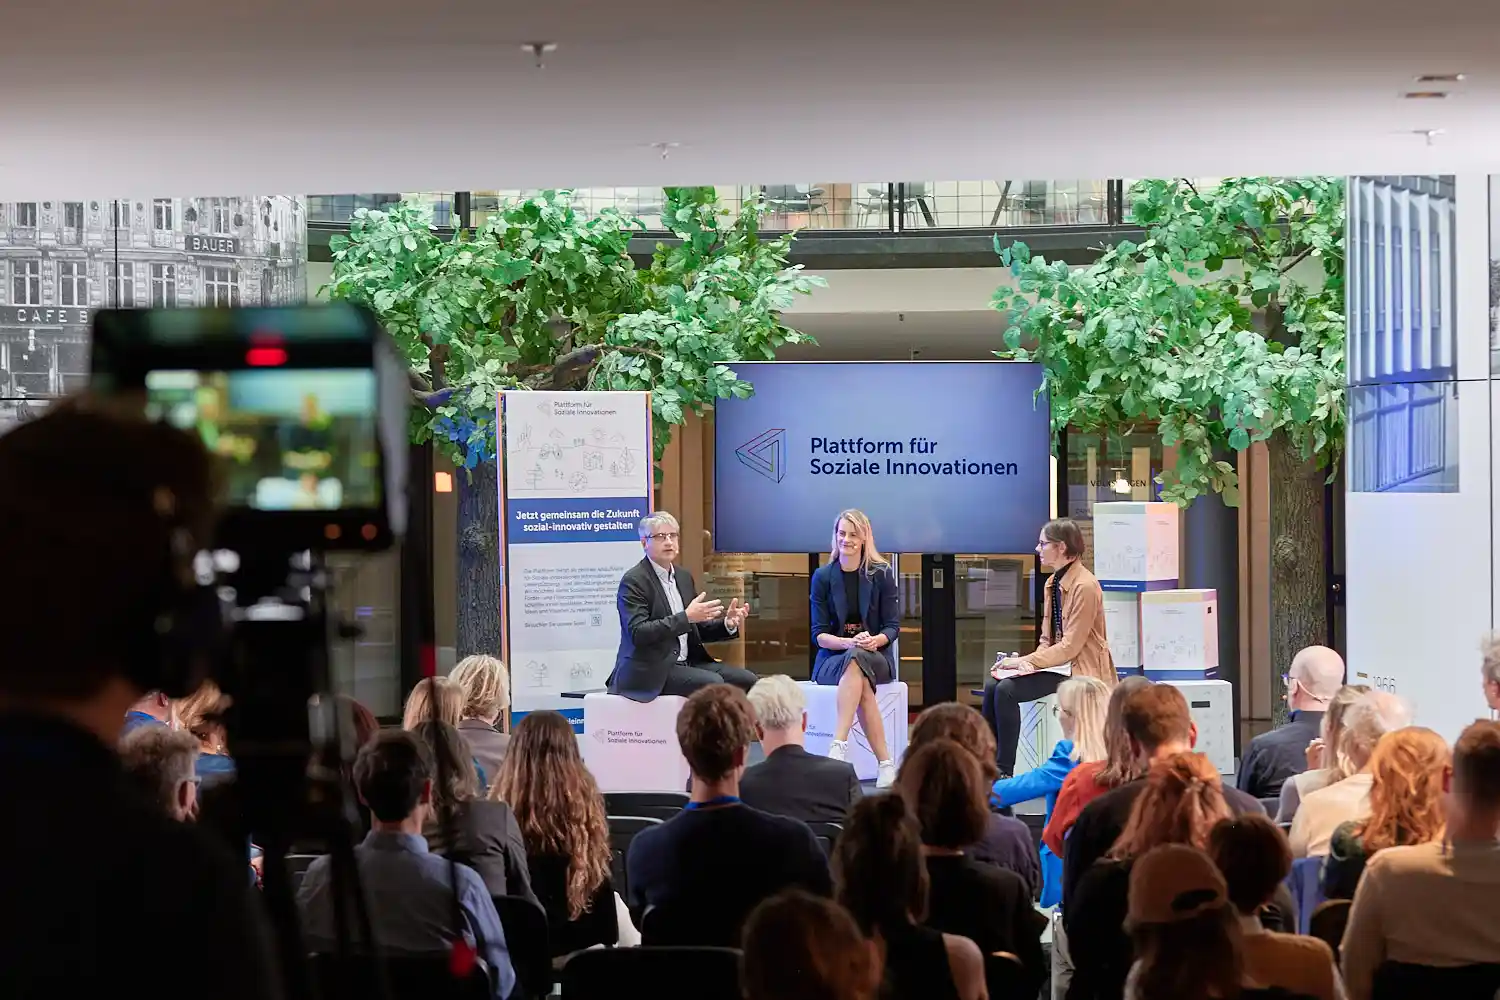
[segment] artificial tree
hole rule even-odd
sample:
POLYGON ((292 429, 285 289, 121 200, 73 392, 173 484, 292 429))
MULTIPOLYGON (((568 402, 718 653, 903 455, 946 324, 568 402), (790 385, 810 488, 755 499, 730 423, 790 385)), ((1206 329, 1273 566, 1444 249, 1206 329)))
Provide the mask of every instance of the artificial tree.
POLYGON ((1250 178, 1232 178, 1204 191, 1187 179, 1140 181, 1131 188, 1131 212, 1146 238, 1105 249, 1093 263, 1082 269, 1032 256, 1025 244, 995 247, 1017 282, 996 290, 992 305, 1011 316, 1000 356, 1042 362, 1056 430, 1070 426, 1086 431, 1120 432, 1139 422, 1157 422, 1163 445, 1176 447, 1176 463, 1161 474, 1162 498, 1186 506, 1205 493, 1220 493, 1226 505, 1239 505, 1239 483, 1232 454, 1265 440, 1269 459, 1271 506, 1271 655, 1284 668, 1300 647, 1326 641, 1324 526, 1324 488, 1342 453, 1345 415, 1344 184, 1341 178, 1250 178))
POLYGON ((371 306, 398 343, 411 367, 413 441, 431 441, 458 466, 458 654, 500 652, 496 398, 501 389, 595 389, 652 391, 655 458, 659 460, 675 426, 716 399, 752 393, 730 366, 739 359, 770 360, 781 345, 810 339, 783 324, 780 312, 823 282, 787 262, 794 234, 763 239, 759 225, 767 209, 760 198, 748 199, 734 215, 719 207, 713 187, 666 188, 662 218, 674 239, 657 245, 649 267, 637 268, 629 252, 630 239, 646 227, 610 208, 587 220, 574 210, 572 191, 549 191, 506 205, 473 232, 459 231, 448 240, 431 225, 430 211, 412 203, 355 212, 348 238, 335 238, 329 296, 371 306))

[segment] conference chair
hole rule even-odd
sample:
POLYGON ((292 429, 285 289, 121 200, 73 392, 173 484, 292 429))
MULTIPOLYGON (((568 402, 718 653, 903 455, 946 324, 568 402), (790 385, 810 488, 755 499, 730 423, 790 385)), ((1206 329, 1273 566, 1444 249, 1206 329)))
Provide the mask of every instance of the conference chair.
POLYGON ((619 1000, 626 997, 650 997, 654 1000, 740 1000, 739 970, 740 950, 731 948, 642 946, 630 948, 598 949, 580 952, 571 957, 562 968, 561 993, 564 1000, 619 1000))
POLYGON ((831 858, 835 846, 843 828, 842 824, 834 822, 816 822, 807 824, 815 836, 826 857, 831 858))
POLYGON ((1325 859, 1321 857, 1296 858, 1285 882, 1296 906, 1298 917, 1297 933, 1305 935, 1309 933, 1309 921, 1314 910, 1325 901, 1321 881, 1322 867, 1325 859))
POLYGON ((1427 997, 1445 1000, 1494 1000, 1500 990, 1500 962, 1449 967, 1438 967, 1399 962, 1386 961, 1377 968, 1372 985, 1371 1000, 1408 1000, 1427 997))
POLYGON ((1352 900, 1336 899, 1326 901, 1318 906, 1311 914, 1308 923, 1309 935, 1325 942, 1332 948, 1336 962, 1339 958, 1341 945, 1352 905, 1352 900))
POLYGON ((308 869, 315 860, 322 855, 312 854, 288 854, 285 859, 292 892, 297 893, 308 869))
POLYGON ((494 990, 487 971, 481 963, 466 977, 454 978, 447 952, 432 955, 377 958, 370 956, 355 956, 343 961, 336 955, 322 954, 312 956, 313 972, 322 997, 337 1000, 386 996, 378 987, 382 981, 389 984, 389 1000, 492 1000, 494 990))
POLYGON ((610 815, 627 816, 645 816, 665 820, 670 819, 683 810, 690 798, 686 792, 659 792, 612 792, 604 793, 606 813, 610 815))
POLYGON ((659 824, 664 821, 656 817, 633 815, 607 815, 612 855, 611 872, 613 885, 623 898, 629 899, 626 859, 630 843, 636 834, 643 830, 659 824))
POLYGON ((554 980, 549 941, 549 930, 546 914, 539 905, 526 898, 501 895, 492 896, 504 932, 507 946, 516 976, 516 985, 511 995, 512 1000, 532 1000, 548 996, 551 992, 554 980))

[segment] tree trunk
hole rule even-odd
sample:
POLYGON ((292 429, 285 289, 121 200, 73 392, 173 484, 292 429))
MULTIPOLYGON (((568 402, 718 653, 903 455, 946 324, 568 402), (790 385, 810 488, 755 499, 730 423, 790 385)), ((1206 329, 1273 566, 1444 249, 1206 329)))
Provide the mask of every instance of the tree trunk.
POLYGON ((1327 582, 1324 545, 1325 489, 1326 470, 1301 457, 1286 435, 1278 432, 1267 441, 1270 497, 1270 632, 1271 678, 1275 723, 1279 725, 1286 721, 1285 685, 1282 679, 1296 653, 1304 647, 1328 643, 1326 603, 1327 582))
POLYGON ((457 654, 459 658, 476 653, 484 653, 499 657, 502 651, 501 636, 499 525, 499 503, 497 469, 494 462, 485 462, 472 471, 472 479, 461 470, 457 473, 458 496, 457 607, 457 654))

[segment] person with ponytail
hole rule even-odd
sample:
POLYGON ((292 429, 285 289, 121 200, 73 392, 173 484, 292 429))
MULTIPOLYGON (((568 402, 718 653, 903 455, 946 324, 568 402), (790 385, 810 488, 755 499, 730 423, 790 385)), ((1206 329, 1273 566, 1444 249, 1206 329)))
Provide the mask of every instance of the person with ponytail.
POLYGON ((1174 753, 1153 763, 1121 834, 1107 855, 1078 876, 1075 889, 1064 910, 1064 921, 1074 972, 1069 1000, 1119 1000, 1134 956, 1131 942, 1125 930, 1133 862, 1154 848, 1171 843, 1203 849, 1215 824, 1231 815, 1217 771, 1203 755, 1188 751, 1174 753))
POLYGON ((849 912, 864 935, 877 942, 885 957, 884 988, 880 995, 887 1000, 987 1000, 983 958, 974 941, 920 925, 927 913, 928 881, 918 819, 901 794, 887 794, 867 797, 857 804, 836 844, 833 863, 836 900, 849 912))

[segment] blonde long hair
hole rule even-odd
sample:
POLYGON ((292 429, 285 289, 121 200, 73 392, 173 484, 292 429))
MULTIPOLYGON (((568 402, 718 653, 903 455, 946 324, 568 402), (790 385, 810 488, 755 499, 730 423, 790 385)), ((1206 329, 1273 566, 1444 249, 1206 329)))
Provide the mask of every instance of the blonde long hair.
POLYGON ((841 512, 835 520, 832 532, 830 557, 832 562, 837 563, 840 556, 837 537, 839 521, 846 521, 860 534, 862 543, 861 571, 867 575, 889 567, 889 562, 879 551, 876 545, 871 520, 859 509, 848 509, 841 512))
POLYGON ((1103 681, 1093 677, 1080 676, 1068 679, 1058 688, 1057 701, 1059 708, 1068 712, 1074 719, 1073 747, 1069 756, 1072 761, 1079 763, 1106 759, 1108 755, 1105 739, 1105 722, 1111 690, 1103 681))
POLYGON ((506 728, 510 698, 508 673, 503 661, 486 654, 477 654, 462 658, 449 674, 449 679, 461 687, 466 697, 462 715, 466 719, 475 718, 487 721, 493 716, 496 722, 506 728))
POLYGON ((418 682, 409 695, 404 708, 402 730, 414 731, 419 724, 429 721, 437 721, 456 727, 461 720, 465 699, 463 687, 446 677, 428 677, 418 682))

